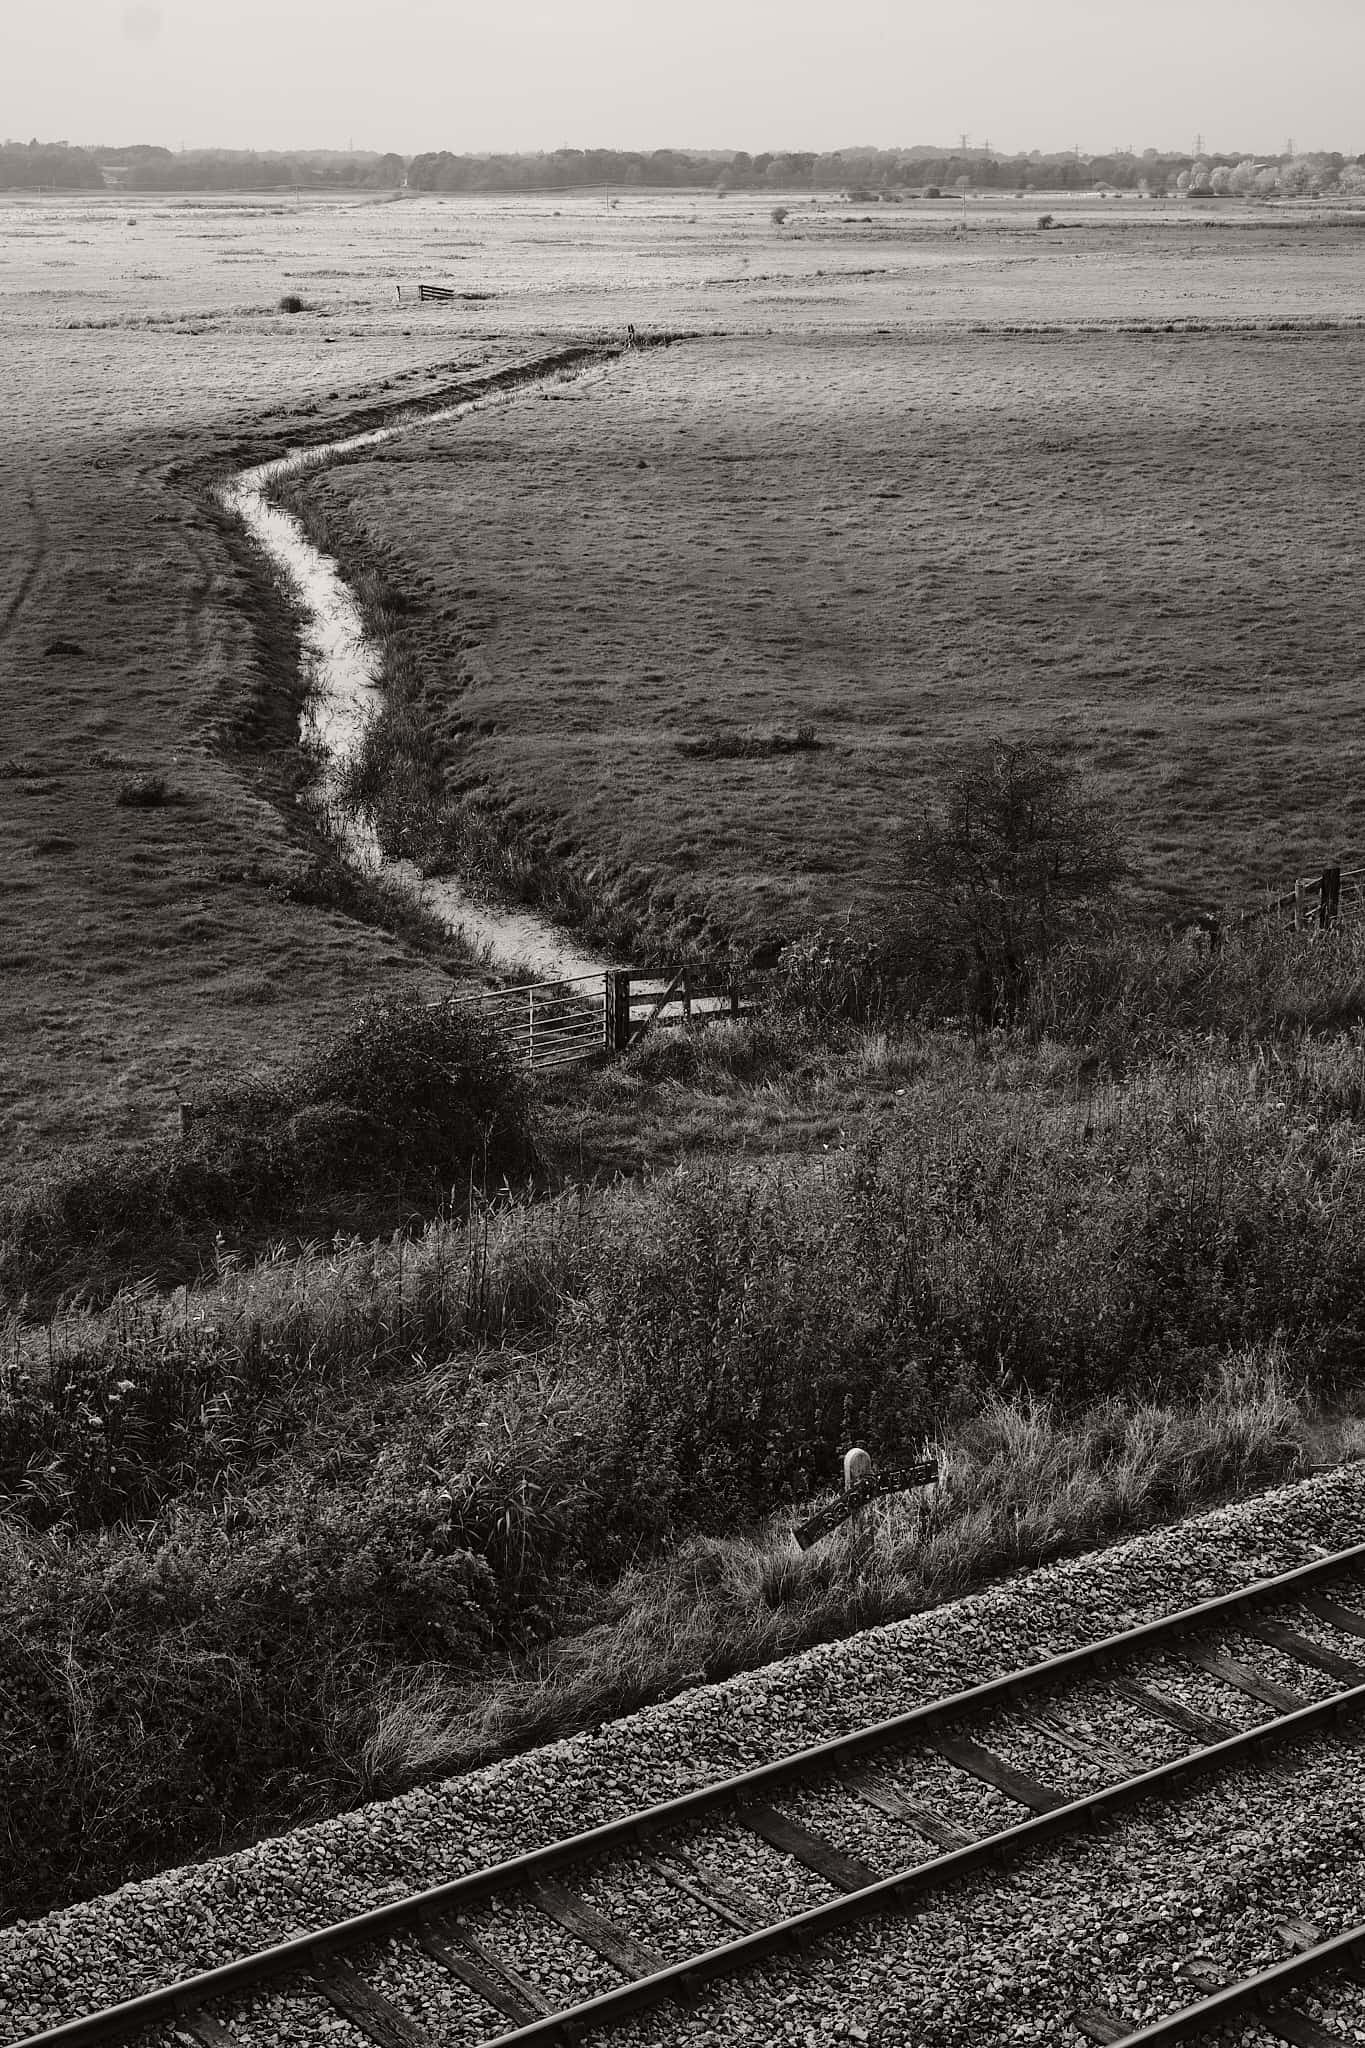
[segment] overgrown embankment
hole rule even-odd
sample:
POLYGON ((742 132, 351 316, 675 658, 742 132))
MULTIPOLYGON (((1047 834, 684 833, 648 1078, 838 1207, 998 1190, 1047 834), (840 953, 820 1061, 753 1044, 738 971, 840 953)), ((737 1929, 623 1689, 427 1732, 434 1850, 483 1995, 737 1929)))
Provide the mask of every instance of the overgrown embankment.
MULTIPOLYGON (((4 1910, 28 1909, 292 1816, 459 1763, 953 1592, 997 1572, 1268 1483, 1355 1438, 1323 1420, 1358 1405, 1365 1352, 1365 1185, 1360 1138, 1365 1047, 1353 1026, 1315 1037, 1277 1020, 1266 1037, 1158 1028, 1153 996, 1146 1044, 1104 1069, 1089 1040, 756 1019, 645 1043, 621 1063, 569 1079, 544 1110, 547 1147, 608 1154, 626 1122, 675 1167, 635 1182, 528 1203, 505 1197, 423 1232, 224 1271, 213 1285, 172 1301, 131 1293, 101 1313, 10 1333, 0 1374, 0 1655, 5 1673, 4 1910), (788 1534, 795 1507, 827 1482, 850 1438, 903 1458, 928 1437, 941 1448, 945 1480, 931 1500, 886 1509, 870 1581, 851 1587, 836 1547, 799 1557, 788 1534)), ((1300 948, 1299 990, 1348 1000, 1360 948, 1300 948)))
POLYGON ((133 1277, 169 1283, 197 1277, 229 1255, 258 1255, 271 1246, 383 1229, 525 1172, 535 1157, 530 1095, 525 1077, 475 1006, 432 1005, 410 994, 372 1001, 338 1037, 271 1071, 199 1095, 187 1107, 186 1132, 137 1144, 84 1146, 17 1172, 0 1195, 0 1300, 34 1311, 67 1295, 97 1295, 133 1277))

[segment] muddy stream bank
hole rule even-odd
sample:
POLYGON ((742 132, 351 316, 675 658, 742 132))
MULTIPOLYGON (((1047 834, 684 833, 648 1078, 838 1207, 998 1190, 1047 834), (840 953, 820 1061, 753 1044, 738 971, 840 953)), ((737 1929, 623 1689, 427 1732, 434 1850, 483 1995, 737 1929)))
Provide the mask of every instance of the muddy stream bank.
POLYGON ((273 485, 417 429, 445 423, 579 377, 600 363, 580 361, 482 391, 437 409, 400 415, 388 423, 332 441, 297 449, 238 473, 220 492, 221 502, 247 529, 303 610, 301 633, 307 700, 300 722, 300 742, 315 752, 322 766, 309 798, 344 859, 357 870, 393 883, 497 970, 528 971, 539 980, 598 974, 613 963, 581 949, 570 936, 523 905, 496 905, 475 896, 452 877, 425 877, 413 863, 386 855, 369 820, 344 807, 340 794, 344 769, 354 758, 381 703, 379 650, 366 632, 359 605, 334 562, 309 541, 298 521, 269 497, 273 485))

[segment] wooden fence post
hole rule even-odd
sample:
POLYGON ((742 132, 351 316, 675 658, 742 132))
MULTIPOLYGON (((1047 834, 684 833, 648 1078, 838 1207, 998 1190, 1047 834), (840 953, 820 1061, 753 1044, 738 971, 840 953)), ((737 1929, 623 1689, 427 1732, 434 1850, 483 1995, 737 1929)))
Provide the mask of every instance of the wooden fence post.
POLYGON ((1319 885, 1319 905, 1318 920, 1320 929, 1325 929, 1337 921, 1340 907, 1341 881, 1341 871, 1340 864, 1323 870, 1319 885))
POLYGON ((1302 929, 1305 921, 1306 883, 1301 879, 1296 879, 1293 892, 1294 902, 1294 929, 1297 931, 1302 929))
POLYGON ((604 994, 604 1026, 606 1050, 617 1055, 628 1051, 630 1040, 631 1008, 631 976, 628 971, 612 970, 607 973, 604 994))

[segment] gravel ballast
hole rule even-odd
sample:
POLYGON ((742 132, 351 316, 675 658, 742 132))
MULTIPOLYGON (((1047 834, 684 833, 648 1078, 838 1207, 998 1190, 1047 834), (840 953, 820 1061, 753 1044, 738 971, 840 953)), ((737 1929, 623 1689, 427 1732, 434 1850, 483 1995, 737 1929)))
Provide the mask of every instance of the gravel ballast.
MULTIPOLYGON (((59 2022, 406 1895, 1059 1652, 1349 1547, 1365 1536, 1365 1466, 1349 1466, 1081 1558, 1062 1561, 920 1616, 675 1699, 599 1729, 208 1862, 183 1868, 0 1932, 0 2048, 59 2022)), ((959 1887, 910 1921, 879 1920, 694 2008, 619 2030, 613 2040, 877 2040, 939 2044, 1080 2040, 1069 2019, 1077 2003, 1111 2004, 1131 2021, 1200 1995, 1171 1972, 1203 1940, 1229 1976, 1280 1958, 1277 1922, 1298 1913, 1331 1934, 1365 1916, 1365 1759, 1350 1723, 1339 1737, 1276 1756, 1276 1765, 1209 1780, 1169 1809, 1140 1808, 1110 1833, 1035 1853, 1018 1873, 959 1887)), ((829 1894, 822 1882, 756 1841, 725 1829, 724 1864, 733 1880, 790 1912, 829 1894)), ((598 1988, 598 1966, 557 1929, 539 1944, 517 1937, 517 1966, 556 1989, 565 1974, 581 1997, 598 1988)), ((250 2030, 288 2044, 327 2038, 317 1997, 268 1993, 250 2030)), ((1163 1671, 1163 1684, 1205 1711, 1246 1727, 1267 1713, 1210 1676, 1163 1671)), ((1071 1791, 1094 1774, 1019 1723, 1016 1761, 1071 1791)), ((1104 1716, 1104 1738, 1150 1762, 1171 1755, 1169 1738, 1135 1711, 1130 1722, 1104 1716)), ((1225 1645, 1310 1697, 1328 1688, 1273 1652, 1229 1634, 1225 1645)), ((1001 1826, 1024 1815, 990 1794, 977 1826, 1001 1826)), ((888 1836, 871 1814, 862 1853, 879 1864, 888 1836)), ((430 2005, 436 1979, 414 1965, 414 2011, 430 2005)), ((783 1805, 816 1821, 821 1799, 798 1791, 783 1805)), ((626 1905, 620 1916, 646 1940, 649 1925, 626 1905)), ((397 1992, 405 1967, 395 1960, 384 1973, 397 1992)), ((609 1906, 610 1879, 592 1896, 609 1906)))

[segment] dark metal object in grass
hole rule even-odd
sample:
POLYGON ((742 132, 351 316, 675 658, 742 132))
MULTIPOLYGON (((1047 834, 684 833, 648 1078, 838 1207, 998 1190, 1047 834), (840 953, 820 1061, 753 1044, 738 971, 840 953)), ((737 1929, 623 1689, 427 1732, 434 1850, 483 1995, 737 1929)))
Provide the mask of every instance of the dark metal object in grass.
POLYGON ((881 1474, 858 1480, 838 1499, 798 1526, 793 1532, 798 1546, 805 1551, 855 1516, 873 1500, 935 1483, 939 1475, 936 1460, 925 1458, 907 1467, 886 1470, 881 1474))

